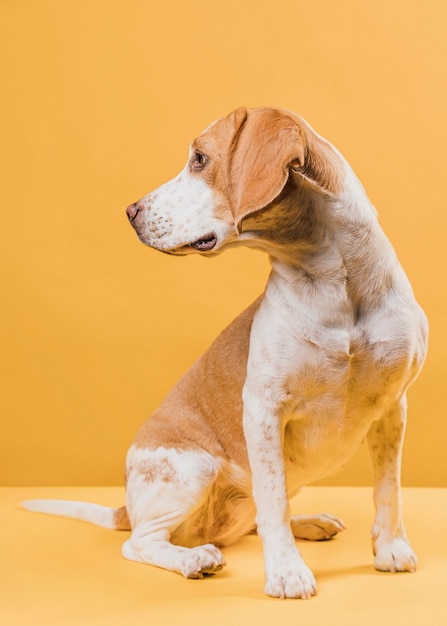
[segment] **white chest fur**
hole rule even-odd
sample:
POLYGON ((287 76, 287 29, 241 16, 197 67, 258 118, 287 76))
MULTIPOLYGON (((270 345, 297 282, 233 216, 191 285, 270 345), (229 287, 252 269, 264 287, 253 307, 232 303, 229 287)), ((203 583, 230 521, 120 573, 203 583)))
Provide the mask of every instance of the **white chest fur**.
POLYGON ((281 421, 284 452, 290 495, 299 487, 329 474, 346 463, 355 452, 374 421, 379 419, 397 400, 419 370, 425 354, 424 332, 415 332, 415 304, 406 282, 396 277, 396 294, 380 304, 380 308, 359 312, 343 276, 330 281, 311 280, 300 271, 291 280, 292 268, 275 264, 264 299, 253 323, 248 364, 245 398, 249 410, 254 397, 260 398, 281 421))

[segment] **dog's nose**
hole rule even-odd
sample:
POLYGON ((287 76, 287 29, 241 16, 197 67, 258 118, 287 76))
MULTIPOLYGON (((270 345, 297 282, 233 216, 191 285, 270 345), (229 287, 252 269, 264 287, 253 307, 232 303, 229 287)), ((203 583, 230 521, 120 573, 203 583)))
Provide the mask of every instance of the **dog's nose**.
POLYGON ((139 212, 140 208, 137 203, 133 203, 127 207, 126 212, 128 217, 131 222, 135 219, 139 212))

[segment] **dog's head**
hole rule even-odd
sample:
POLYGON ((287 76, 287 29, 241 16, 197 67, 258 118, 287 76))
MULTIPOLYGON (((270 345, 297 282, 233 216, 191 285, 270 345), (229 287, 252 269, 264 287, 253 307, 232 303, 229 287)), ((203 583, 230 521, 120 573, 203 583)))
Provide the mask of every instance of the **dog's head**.
POLYGON ((280 109, 263 108, 259 109, 238 109, 210 126, 192 143, 188 162, 178 176, 128 207, 127 212, 130 221, 142 242, 160 251, 176 254, 199 253, 212 254, 231 244, 262 240, 261 231, 266 238, 273 238, 271 222, 278 223, 278 216, 271 217, 273 208, 285 203, 285 197, 294 194, 295 213, 298 196, 304 207, 311 196, 331 198, 339 194, 343 186, 343 162, 331 145, 320 137, 297 115, 280 109))

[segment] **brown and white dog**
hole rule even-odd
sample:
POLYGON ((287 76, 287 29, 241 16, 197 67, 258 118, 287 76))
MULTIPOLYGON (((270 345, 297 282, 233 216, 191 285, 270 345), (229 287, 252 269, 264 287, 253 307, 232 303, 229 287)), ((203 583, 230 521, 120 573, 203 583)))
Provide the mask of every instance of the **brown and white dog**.
POLYGON ((290 516, 289 499, 302 487, 343 467, 366 436, 373 464, 376 513, 372 533, 376 569, 386 571, 414 571, 417 561, 407 539, 402 519, 400 483, 401 452, 406 420, 406 390, 420 371, 426 352, 427 322, 406 277, 358 179, 340 153, 296 114, 278 108, 239 109, 214 123, 192 143, 189 161, 178 176, 126 209, 129 219, 142 242, 165 253, 214 255, 231 246, 245 245, 261 249, 270 254, 272 270, 265 292, 227 328, 175 386, 158 409, 141 428, 126 458, 126 506, 118 510, 91 504, 54 501, 24 503, 29 509, 76 517, 112 528, 133 530, 122 551, 126 558, 162 567, 195 579, 219 571, 225 563, 220 549, 256 528, 263 541, 266 579, 265 593, 274 597, 309 598, 317 591, 313 574, 305 564, 293 538, 328 539, 345 527, 340 519, 325 514, 308 517, 290 516))

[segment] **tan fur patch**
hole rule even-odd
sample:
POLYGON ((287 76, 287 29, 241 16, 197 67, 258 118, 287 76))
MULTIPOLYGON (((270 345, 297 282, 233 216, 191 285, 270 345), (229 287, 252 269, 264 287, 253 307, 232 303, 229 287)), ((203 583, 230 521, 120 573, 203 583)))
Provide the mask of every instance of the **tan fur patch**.
POLYGON ((252 321, 262 299, 258 299, 234 320, 219 336, 211 346, 185 374, 168 394, 163 402, 153 415, 143 424, 135 440, 136 447, 154 449, 160 446, 167 448, 182 449, 186 446, 208 451, 215 457, 231 457, 240 467, 249 468, 242 428, 242 388, 245 380, 250 336, 252 321), (178 397, 182 397, 182 407, 178 407, 178 397))
POLYGON ((122 507, 114 510, 114 519, 115 529, 118 530, 127 531, 131 530, 131 525, 127 514, 127 510, 125 506, 122 507))

